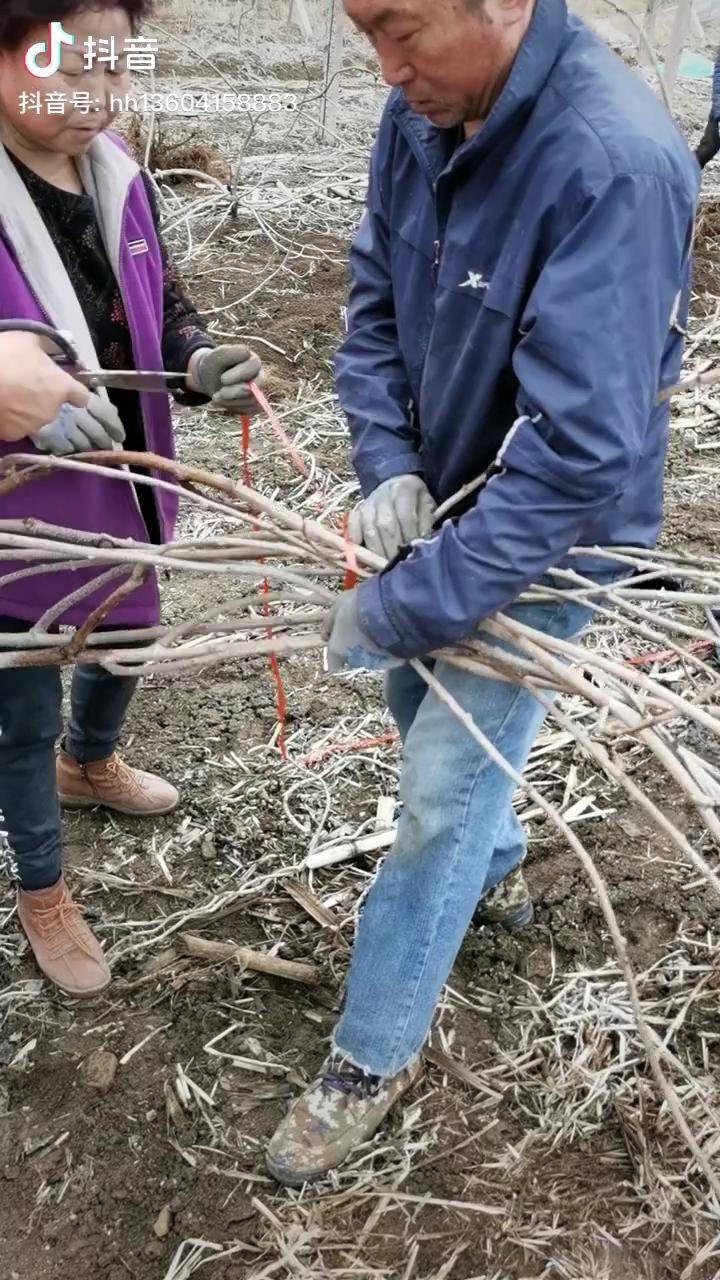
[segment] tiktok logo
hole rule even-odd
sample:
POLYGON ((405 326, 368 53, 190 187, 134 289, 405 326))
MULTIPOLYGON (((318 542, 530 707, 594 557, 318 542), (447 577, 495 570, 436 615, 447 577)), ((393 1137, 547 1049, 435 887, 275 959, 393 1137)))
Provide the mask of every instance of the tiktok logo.
POLYGON ((25 55, 25 65, 29 72, 36 78, 49 78, 59 71, 61 64, 61 50, 63 45, 72 46, 75 41, 75 37, 65 32, 62 22, 54 21, 50 23, 50 35, 49 48, 47 42, 41 41, 30 47, 25 55), (38 61, 40 57, 48 59, 47 65, 40 66, 38 61))

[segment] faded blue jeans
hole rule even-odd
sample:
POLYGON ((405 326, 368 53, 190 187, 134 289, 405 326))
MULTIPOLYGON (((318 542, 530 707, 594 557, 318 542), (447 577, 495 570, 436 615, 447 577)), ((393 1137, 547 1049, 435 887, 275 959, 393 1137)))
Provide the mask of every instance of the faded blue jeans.
MULTIPOLYGON (((333 1040, 336 1052, 373 1075, 394 1076, 416 1056, 426 1040, 437 1002, 481 896, 502 880, 525 856, 525 835, 513 809, 514 783, 492 762, 443 703, 406 663, 388 672, 386 691, 388 704, 398 724, 404 745, 400 785, 401 812, 396 840, 370 891, 361 918, 349 975, 344 1009, 333 1040)), ((517 771, 522 771, 547 713, 530 692, 514 684, 470 674, 438 661, 434 673, 517 771)), ((549 602, 514 606, 505 612, 525 624, 565 640, 580 632, 590 620, 592 610, 578 603, 549 602)))
MULTIPOLYGON (((31 891, 56 884, 62 870, 62 828, 56 780, 55 745, 62 731, 62 684, 60 667, 29 667, 0 669, 0 833, 4 833, 23 888, 31 891)), ((97 665, 75 667, 72 678, 70 715, 65 746, 71 755, 83 765, 105 759, 114 753, 128 707, 138 682, 134 677, 116 677, 97 665)), ((29 625, 10 618, 0 617, 0 631, 26 631, 29 625)))

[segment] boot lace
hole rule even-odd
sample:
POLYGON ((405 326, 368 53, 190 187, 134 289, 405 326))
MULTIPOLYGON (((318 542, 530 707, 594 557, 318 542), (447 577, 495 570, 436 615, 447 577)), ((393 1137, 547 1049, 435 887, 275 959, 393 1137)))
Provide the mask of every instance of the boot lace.
POLYGON ((323 1074, 320 1080, 320 1087, 327 1092, 339 1092, 347 1096, 353 1095, 359 1098, 368 1099, 377 1095, 382 1081, 380 1076, 372 1075, 350 1064, 330 1064, 330 1069, 323 1074))
POLYGON ((92 958, 94 954, 92 935, 83 918, 82 910, 66 893, 55 906, 33 910, 33 924, 42 937, 47 946, 50 958, 54 960, 60 958, 76 947, 92 958))
POLYGON ((113 755, 104 763, 102 775, 90 780, 95 783, 96 790, 109 782, 115 784, 120 789, 134 795, 142 794, 142 788, 134 771, 117 755, 113 755))

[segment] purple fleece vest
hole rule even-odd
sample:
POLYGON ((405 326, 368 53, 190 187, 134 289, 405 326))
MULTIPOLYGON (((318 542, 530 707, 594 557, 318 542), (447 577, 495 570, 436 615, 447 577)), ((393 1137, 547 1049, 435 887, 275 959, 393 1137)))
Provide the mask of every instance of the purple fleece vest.
MULTIPOLYGON (((31 516, 55 525, 146 541, 147 535, 133 486, 126 482, 65 471, 40 478, 0 498, 0 519, 19 519, 31 516)), ((163 273, 162 256, 142 177, 139 173, 128 191, 122 226, 119 283, 127 314, 137 369, 162 369, 163 297, 163 273), (144 241, 149 250, 138 254, 137 245, 144 241)), ((36 622, 50 606, 108 568, 107 564, 88 569, 46 572, 3 586, 3 577, 23 567, 20 562, 0 561, 0 614, 36 622)), ((12 249, 0 226, 0 318, 49 321, 19 267, 12 249)), ((154 573, 118 606, 104 626, 153 626, 159 619, 159 593, 154 573)), ((141 395, 148 451, 174 458, 172 423, 168 396, 154 393, 141 395)), ((61 623, 79 624, 123 579, 117 579, 90 595, 60 618, 61 623)), ((161 533, 164 541, 172 540, 178 504, 175 494, 157 491, 161 533)), ((0 455, 16 452, 36 453, 30 440, 12 444, 0 442, 0 455)))

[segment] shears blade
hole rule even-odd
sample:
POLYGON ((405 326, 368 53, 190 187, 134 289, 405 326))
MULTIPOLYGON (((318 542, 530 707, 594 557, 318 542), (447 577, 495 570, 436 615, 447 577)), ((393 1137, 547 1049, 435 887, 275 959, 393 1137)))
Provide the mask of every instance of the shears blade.
POLYGON ((103 370, 96 371, 80 370, 71 370, 72 376, 84 385, 91 389, 98 387, 116 390, 127 390, 139 392, 159 392, 167 394, 175 390, 188 391, 187 375, 162 371, 125 371, 103 370))

